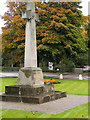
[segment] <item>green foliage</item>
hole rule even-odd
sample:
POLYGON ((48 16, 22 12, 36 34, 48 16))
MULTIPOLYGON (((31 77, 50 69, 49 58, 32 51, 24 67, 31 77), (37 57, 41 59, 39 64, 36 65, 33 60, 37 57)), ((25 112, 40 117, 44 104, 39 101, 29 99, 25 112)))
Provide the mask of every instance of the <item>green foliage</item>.
POLYGON ((66 68, 75 68, 75 62, 74 64, 73 60, 67 59, 65 59, 60 62, 60 66, 66 68))
POLYGON ((18 72, 20 68, 21 67, 0 67, 0 71, 7 72, 18 72))
POLYGON ((88 60, 89 62, 88 57, 88 53, 83 56, 79 56, 81 57, 78 59, 76 59, 75 64, 78 66, 75 66, 79 68, 80 66, 82 68, 86 65, 88 65, 88 60))
POLYGON ((47 3, 42 4, 38 3, 35 5, 37 6, 41 9, 37 9, 38 12, 40 16, 40 21, 37 25, 37 36, 38 52, 39 56, 41 55, 44 59, 47 57, 48 60, 49 61, 57 62, 57 63, 63 59, 67 58, 71 58, 74 59, 79 58, 80 55, 84 54, 87 50, 86 43, 87 39, 85 39, 85 33, 83 33, 85 30, 81 28, 81 25, 85 24, 85 19, 80 10, 77 9, 81 6, 78 5, 81 3, 74 3, 70 2, 66 3, 61 3, 61 1, 58 5, 58 3, 47 3), (48 50, 48 55, 44 54, 40 54, 43 53, 47 53, 48 50), (49 58, 46 56, 51 56, 49 58), (42 46, 43 44, 43 48, 42 50, 42 46), (41 28, 42 26, 42 30, 41 28))

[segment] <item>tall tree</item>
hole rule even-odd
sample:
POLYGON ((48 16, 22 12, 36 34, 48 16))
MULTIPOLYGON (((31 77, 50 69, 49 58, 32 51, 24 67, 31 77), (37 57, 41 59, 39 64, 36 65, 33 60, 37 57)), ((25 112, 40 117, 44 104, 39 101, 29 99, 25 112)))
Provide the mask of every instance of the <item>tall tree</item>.
MULTIPOLYGON (((40 21, 38 22, 37 23, 37 43, 38 57, 40 61, 52 61, 58 63, 65 58, 69 58, 74 59, 78 58, 80 55, 84 54, 87 50, 86 41, 88 40, 85 38, 86 32, 84 27, 81 27, 87 23, 87 18, 83 16, 81 11, 77 8, 81 8, 80 3, 78 2, 59 2, 61 3, 54 2, 44 3, 42 4, 38 2, 36 4, 36 12, 38 12, 40 21)), ((3 39, 2 45, 3 51, 3 55, 7 54, 7 52, 11 54, 12 58, 11 56, 10 61, 13 63, 19 62, 23 62, 24 55, 25 31, 25 20, 21 18, 21 12, 26 8, 26 4, 24 3, 12 2, 14 3, 9 2, 11 3, 8 3, 9 11, 4 14, 3 18, 6 22, 6 26, 3 29, 2 39, 3 39)))
POLYGON ((11 63, 21 62, 19 63, 23 62, 24 54, 25 37, 25 20, 21 18, 22 12, 21 14, 22 9, 25 9, 26 7, 25 3, 19 3, 9 2, 7 6, 9 9, 4 15, 2 18, 6 21, 5 26, 2 30, 3 30, 2 39, 2 49, 4 58, 6 55, 7 57, 7 52, 9 55, 9 63, 10 63, 13 64, 11 63))
POLYGON ((80 57, 80 55, 85 53, 87 50, 86 41, 88 40, 85 38, 86 32, 83 26, 87 23, 87 18, 83 16, 81 11, 77 8, 81 8, 82 7, 78 5, 81 3, 77 2, 61 2, 59 3, 47 3, 42 4, 38 3, 35 5, 39 7, 38 8, 37 10, 40 16, 40 22, 38 23, 37 30, 37 36, 38 50, 41 55, 42 58, 45 58, 50 61, 57 61, 57 63, 65 58, 69 58, 74 59, 80 57))

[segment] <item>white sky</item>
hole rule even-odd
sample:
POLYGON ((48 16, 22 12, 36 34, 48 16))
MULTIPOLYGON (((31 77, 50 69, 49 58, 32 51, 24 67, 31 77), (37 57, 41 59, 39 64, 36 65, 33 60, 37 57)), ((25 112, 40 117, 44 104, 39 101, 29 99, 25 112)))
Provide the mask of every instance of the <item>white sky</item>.
MULTIPOLYGON (((87 16, 88 14, 88 3, 90 0, 82 0, 81 6, 84 7, 80 10, 82 10, 83 14, 87 16)), ((4 14, 7 10, 6 3, 5 5, 6 0, 0 0, 0 15, 4 15, 4 14)), ((1 27, 5 26, 4 25, 4 21, 0 18, 0 35, 1 33, 1 27)))

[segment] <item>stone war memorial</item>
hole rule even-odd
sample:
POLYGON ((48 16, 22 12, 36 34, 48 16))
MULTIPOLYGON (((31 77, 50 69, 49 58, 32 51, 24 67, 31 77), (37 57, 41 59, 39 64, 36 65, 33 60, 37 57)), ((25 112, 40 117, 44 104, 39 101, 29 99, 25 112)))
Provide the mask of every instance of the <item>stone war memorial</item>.
POLYGON ((35 21, 38 21, 39 19, 38 14, 35 13, 35 3, 33 2, 27 2, 27 6, 26 11, 23 11, 22 14, 22 18, 27 19, 26 26, 25 46, 25 52, 24 67, 19 70, 18 81, 17 80, 17 85, 5 86, 5 93, 4 93, 1 95, 2 99, 2 101, 20 102, 28 103, 39 104, 47 102, 65 97, 67 96, 65 91, 54 91, 54 86, 55 85, 51 84, 50 85, 44 84, 42 71, 41 69, 37 67, 37 54, 36 37, 36 26, 35 21))

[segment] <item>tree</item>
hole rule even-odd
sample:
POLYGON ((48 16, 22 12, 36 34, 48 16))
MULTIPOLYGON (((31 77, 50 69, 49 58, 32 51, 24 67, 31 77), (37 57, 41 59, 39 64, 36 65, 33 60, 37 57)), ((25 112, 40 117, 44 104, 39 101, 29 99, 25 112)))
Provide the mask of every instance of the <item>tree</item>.
MULTIPOLYGON (((87 21, 87 18, 83 16, 81 11, 77 8, 81 8, 80 3, 78 2, 59 2, 61 3, 54 2, 44 3, 42 4, 38 2, 36 4, 36 12, 38 12, 40 21, 38 22, 37 23, 37 44, 38 56, 39 62, 47 61, 45 62, 51 61, 57 64, 64 59, 69 58, 72 60, 75 60, 85 53, 86 53, 87 49, 86 40, 87 42, 86 34, 87 34, 84 27, 81 26, 86 25, 87 21)), ((3 55, 7 54, 7 52, 9 52, 13 54, 13 59, 12 60, 10 59, 12 63, 19 62, 23 62, 24 56, 24 52, 25 32, 25 20, 21 18, 21 11, 26 8, 26 4, 24 3, 19 3, 17 2, 13 3, 8 3, 9 11, 4 14, 3 18, 6 22, 6 27, 3 28, 3 51, 3 55)))
POLYGON ((10 8, 9 9, 2 18, 6 21, 5 25, 7 25, 1 30, 3 30, 2 39, 2 47, 3 55, 4 59, 6 55, 7 57, 7 53, 9 54, 9 58, 8 59, 10 64, 14 63, 14 64, 18 62, 22 63, 24 58, 24 54, 25 38, 25 20, 21 18, 21 13, 22 15, 21 10, 24 9, 26 7, 25 4, 26 3, 17 3, 11 2, 6 5, 10 8))

